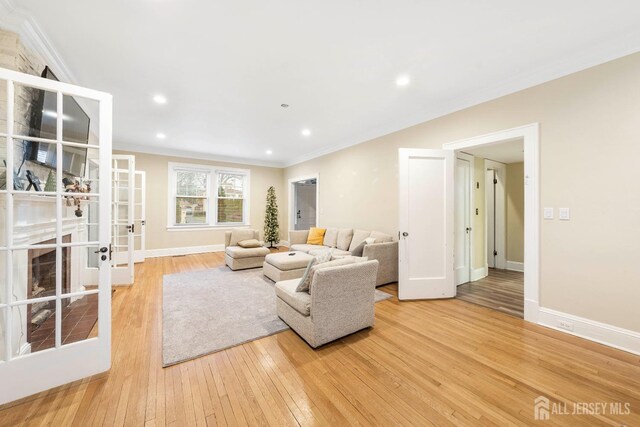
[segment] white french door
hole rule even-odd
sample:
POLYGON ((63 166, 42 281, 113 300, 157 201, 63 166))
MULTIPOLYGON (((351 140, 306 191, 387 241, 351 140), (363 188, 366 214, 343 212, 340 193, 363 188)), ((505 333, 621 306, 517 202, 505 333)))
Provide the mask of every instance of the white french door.
POLYGON ((399 289, 398 294, 400 299, 426 299, 454 297, 456 292, 453 263, 454 239, 454 152, 450 150, 410 149, 399 149, 399 219, 400 231, 399 254, 399 289))
POLYGON ((146 257, 145 253, 146 249, 145 241, 146 235, 146 175, 144 171, 135 171, 134 200, 134 218, 133 222, 134 228, 133 236, 134 240, 134 262, 137 263, 144 262, 146 257))
POLYGON ((112 155, 112 241, 111 245, 112 257, 112 285, 129 285, 134 283, 134 240, 135 227, 134 223, 135 203, 135 156, 127 155, 112 155))
POLYGON ((112 97, 108 94, 0 68, 0 182, 0 323, 0 404, 108 370, 110 366, 111 340, 111 294, 109 253, 110 231, 110 176, 112 97), (71 322, 81 313, 85 316, 82 322, 71 322))

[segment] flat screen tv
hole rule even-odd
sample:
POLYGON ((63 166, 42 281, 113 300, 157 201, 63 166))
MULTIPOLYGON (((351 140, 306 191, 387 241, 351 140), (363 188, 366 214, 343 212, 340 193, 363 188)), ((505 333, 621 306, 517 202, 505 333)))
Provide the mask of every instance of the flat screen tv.
MULTIPOLYGON (((57 118, 57 93, 36 89, 34 96, 34 103, 29 123, 29 136, 56 140, 57 118)), ((68 142, 87 144, 89 140, 90 118, 80 106, 73 97, 65 95, 63 99, 63 120, 62 133, 63 141, 68 142)), ((26 145, 26 159, 39 164, 55 169, 58 161, 57 157, 56 144, 29 141, 26 145)), ((82 177, 84 173, 87 154, 87 149, 77 147, 63 146, 63 160, 62 169, 65 173, 75 176, 82 177)), ((47 66, 42 73, 42 77, 54 80, 58 80, 47 66)))

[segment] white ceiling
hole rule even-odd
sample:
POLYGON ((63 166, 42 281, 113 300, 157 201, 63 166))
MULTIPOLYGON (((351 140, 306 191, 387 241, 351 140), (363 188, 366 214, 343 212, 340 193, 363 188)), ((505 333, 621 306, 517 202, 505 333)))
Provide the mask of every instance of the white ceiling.
POLYGON ((511 163, 524 162, 524 141, 521 137, 517 139, 508 141, 504 141, 494 145, 484 146, 473 149, 468 149, 462 150, 466 153, 471 154, 477 157, 488 159, 507 164, 511 163))
POLYGON ((75 77, 76 83, 114 94, 114 144, 117 148, 239 160, 258 164, 287 165, 385 134, 490 99, 640 50, 640 3, 636 0, 542 0, 526 2, 508 0, 400 1, 326 0, 318 3, 296 0, 214 0, 146 0, 112 1, 62 0, 20 0, 16 13, 35 21, 75 77), (165 106, 155 105, 150 98, 160 92, 169 99, 165 106), (409 75, 411 84, 400 88, 394 83, 399 75, 409 75), (303 128, 311 129, 310 137, 300 135, 303 128), (156 139, 158 131, 167 134, 166 140, 156 139))

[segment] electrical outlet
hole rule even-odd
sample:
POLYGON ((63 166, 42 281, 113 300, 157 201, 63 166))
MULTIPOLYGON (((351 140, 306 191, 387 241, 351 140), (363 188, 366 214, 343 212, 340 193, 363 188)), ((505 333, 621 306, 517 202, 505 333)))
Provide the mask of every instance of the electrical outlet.
POLYGON ((558 327, 565 330, 573 332, 574 328, 574 324, 570 322, 561 320, 558 324, 558 327))

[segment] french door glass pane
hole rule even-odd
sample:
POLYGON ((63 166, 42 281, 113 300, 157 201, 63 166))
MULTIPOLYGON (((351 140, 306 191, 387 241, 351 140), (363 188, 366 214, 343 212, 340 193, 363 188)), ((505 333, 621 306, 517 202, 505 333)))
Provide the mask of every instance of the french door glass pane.
MULTIPOLYGON (((36 298, 56 297, 57 278, 57 272, 58 250, 54 247, 33 247, 28 249, 14 250, 12 256, 13 278, 13 285, 12 294, 15 301, 24 301, 36 298)), ((70 261, 68 248, 61 251, 62 259, 60 260, 62 267, 61 290, 70 289, 71 272, 67 269, 70 261)))
POLYGON ((0 79, 0 133, 5 134, 7 133, 7 84, 6 80, 0 79))
POLYGON ((14 134, 17 135, 55 140, 57 135, 57 93, 24 86, 19 84, 14 84, 14 134))
POLYGON ((73 243, 98 242, 99 220, 99 198, 96 196, 90 196, 79 194, 74 194, 66 193, 62 198, 62 210, 66 225, 62 228, 71 228, 73 232, 73 243))
POLYGON ((20 191, 48 191, 52 192, 56 191, 56 183, 57 174, 56 170, 57 160, 57 151, 55 143, 39 142, 30 140, 16 139, 13 143, 14 169, 14 189, 20 191))
POLYGON ((55 299, 51 301, 41 302, 16 306, 12 307, 12 329, 11 333, 12 357, 16 357, 37 352, 55 347, 56 315, 56 311, 59 307, 55 299))
POLYGON ((208 172, 190 171, 186 171, 178 170, 176 173, 176 181, 177 185, 176 194, 180 196, 188 196, 203 197, 207 195, 208 172))
POLYGON ((43 244, 55 244, 56 234, 56 195, 41 195, 33 192, 28 194, 16 194, 12 196, 13 200, 13 217, 14 221, 13 232, 13 246, 19 246, 43 244))
POLYGON ((176 224, 205 224, 207 221, 207 198, 202 198, 176 197, 176 224))
MULTIPOLYGON (((0 305, 5 304, 9 301, 6 300, 6 272, 8 267, 7 262, 7 251, 3 250, 0 250, 0 305)), ((0 321, 2 321, 2 318, 0 318, 0 321)))
POLYGON ((98 295, 97 293, 70 298, 62 298, 62 311, 61 334, 62 345, 68 344, 92 338, 97 336, 98 306, 98 295))
MULTIPOLYGON (((7 140, 4 136, 0 136, 0 191, 6 190, 6 173, 7 169, 6 165, 7 157, 7 140)), ((0 127, 4 125, 1 120, 0 120, 0 127)), ((0 133, 4 132, 1 128, 0 133)), ((0 80, 0 89, 2 83, 0 80)), ((0 100, 0 104, 2 104, 2 100, 0 100)), ((0 108, 0 111, 2 111, 2 108, 0 108)), ((0 119, 3 117, 0 115, 0 119)), ((6 125, 6 120, 4 122, 6 125)))
POLYGON ((71 293, 75 293, 97 289, 97 276, 90 271, 86 270, 86 268, 96 256, 102 255, 99 251, 99 246, 95 245, 83 246, 85 245, 76 245, 72 246, 62 246, 64 267, 63 270, 63 285, 61 289, 61 296, 71 293), (65 268, 72 273, 67 277, 64 273, 65 268))
POLYGON ((3 361, 5 357, 5 343, 6 317, 5 317, 8 309, 4 307, 0 307, 0 361, 3 361))
POLYGON ((218 209, 217 213, 218 217, 218 223, 239 223, 243 222, 243 199, 218 199, 218 209))
POLYGON ((63 95, 63 114, 62 139, 66 142, 85 143, 97 145, 99 130, 99 104, 97 101, 75 96, 63 95))

